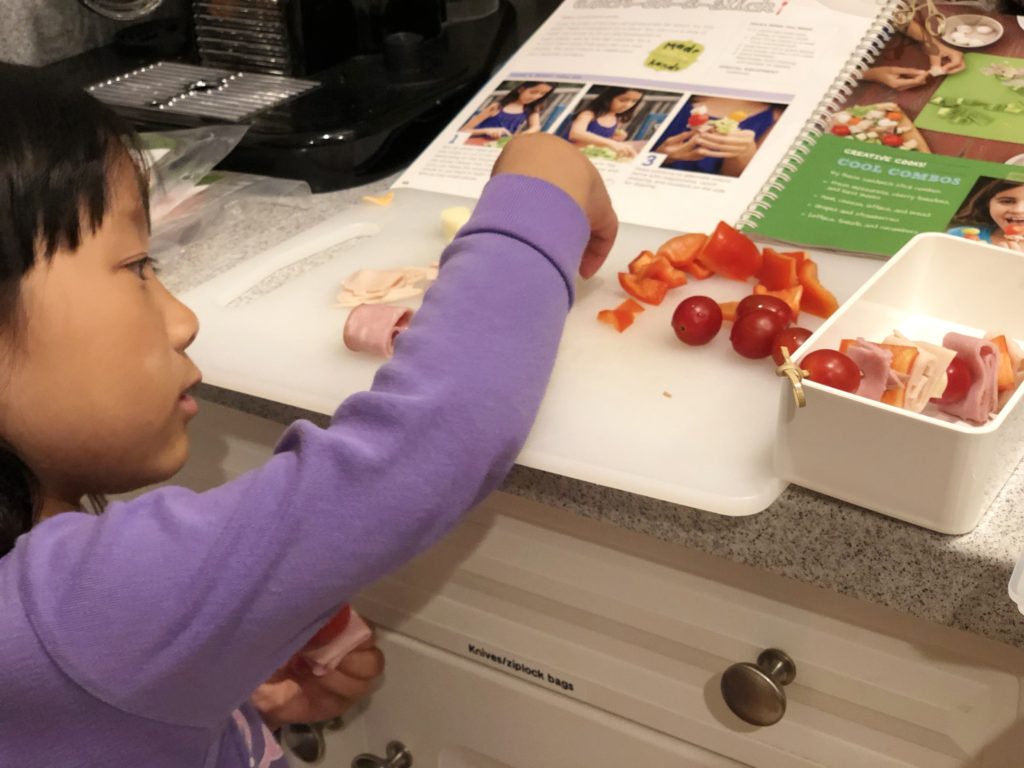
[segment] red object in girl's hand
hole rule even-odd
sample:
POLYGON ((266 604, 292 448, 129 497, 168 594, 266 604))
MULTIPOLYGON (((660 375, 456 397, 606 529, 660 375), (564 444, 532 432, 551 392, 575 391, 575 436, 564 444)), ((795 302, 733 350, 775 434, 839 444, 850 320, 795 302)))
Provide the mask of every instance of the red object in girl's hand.
POLYGON ((308 641, 302 650, 310 650, 325 645, 343 632, 348 625, 351 614, 351 607, 346 604, 308 641))

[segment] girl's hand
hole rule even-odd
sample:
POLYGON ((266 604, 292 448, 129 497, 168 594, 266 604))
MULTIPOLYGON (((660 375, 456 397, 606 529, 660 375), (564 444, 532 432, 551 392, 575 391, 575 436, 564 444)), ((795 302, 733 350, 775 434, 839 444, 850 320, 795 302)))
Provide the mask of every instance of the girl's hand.
POLYGON ((605 186, 594 165, 569 142, 550 134, 518 135, 507 144, 495 164, 492 174, 513 173, 536 177, 558 186, 578 203, 591 225, 591 236, 582 256, 579 272, 585 278, 591 277, 601 266, 613 245, 618 229, 618 221, 605 186))
POLYGON ((340 716, 358 699, 368 694, 375 679, 383 672, 384 656, 376 646, 375 640, 371 638, 342 659, 337 668, 317 677, 300 654, 295 656, 289 665, 279 670, 265 683, 258 687, 250 699, 272 731, 285 724, 319 722, 340 716))
POLYGON ((657 148, 658 152, 666 155, 669 161, 697 161, 706 156, 699 153, 700 147, 698 141, 698 131, 685 131, 667 139, 657 148))
POLYGON ((756 150, 756 134, 750 129, 740 129, 727 134, 721 134, 716 131, 708 131, 698 134, 696 141, 699 147, 697 151, 700 156, 726 159, 752 155, 756 150))
POLYGON ((929 56, 929 60, 931 68, 941 68, 946 75, 954 74, 963 70, 966 68, 966 63, 962 52, 939 43, 937 44, 938 52, 929 56))
POLYGON ((636 149, 630 144, 616 140, 613 150, 621 157, 627 157, 629 158, 636 157, 637 153, 636 149))
POLYGON ((498 139, 512 134, 505 128, 501 127, 495 127, 491 128, 477 129, 476 133, 479 135, 483 135, 491 139, 498 139))
POLYGON ((898 91, 920 86, 926 84, 928 77, 928 72, 920 69, 892 66, 884 66, 880 67, 872 67, 865 72, 864 79, 880 83, 898 91))

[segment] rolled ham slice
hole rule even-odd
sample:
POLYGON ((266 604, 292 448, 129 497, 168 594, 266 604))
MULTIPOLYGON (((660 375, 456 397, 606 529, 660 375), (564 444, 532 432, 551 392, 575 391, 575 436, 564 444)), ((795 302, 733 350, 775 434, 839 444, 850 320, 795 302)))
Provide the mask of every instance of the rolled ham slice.
POLYGON ((984 340, 957 333, 948 333, 943 340, 943 346, 954 351, 957 357, 967 364, 973 378, 973 382, 964 399, 958 403, 942 405, 938 408, 943 412, 975 424, 984 424, 997 408, 998 402, 997 384, 999 353, 994 345, 984 340))
POLYGON ((337 667, 343 658, 372 637, 372 631, 366 623, 355 611, 351 609, 348 622, 342 632, 325 644, 314 649, 302 652, 303 656, 309 661, 314 674, 320 676, 337 667))
POLYGON ((845 354, 853 360, 862 371, 863 377, 855 394, 874 400, 880 400, 885 390, 893 386, 898 386, 902 383, 895 380, 891 370, 892 358, 892 353, 879 345, 859 338, 845 350, 845 354))
POLYGON ((343 340, 347 348, 357 352, 365 352, 382 357, 390 357, 393 353, 394 339, 407 328, 414 313, 410 308, 376 304, 362 304, 351 310, 343 330, 343 340))

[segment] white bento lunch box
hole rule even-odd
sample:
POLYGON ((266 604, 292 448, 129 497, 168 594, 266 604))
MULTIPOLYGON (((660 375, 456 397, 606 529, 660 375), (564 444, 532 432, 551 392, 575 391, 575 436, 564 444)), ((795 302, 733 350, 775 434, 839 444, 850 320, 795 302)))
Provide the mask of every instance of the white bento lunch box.
MULTIPOLYGON (((999 413, 984 426, 947 422, 803 380, 807 407, 797 409, 788 380, 783 379, 775 457, 776 470, 784 480, 917 525, 948 534, 962 534, 975 527, 1024 454, 1024 411, 1019 406, 1024 389, 1020 385, 999 413)), ((1024 253, 943 234, 920 234, 912 239, 801 346, 801 356, 814 349, 838 349, 841 339, 861 337, 878 342, 896 329, 911 339, 941 343, 944 334, 954 331, 980 337, 989 332, 1003 333, 1019 341, 1024 339, 1024 253)))

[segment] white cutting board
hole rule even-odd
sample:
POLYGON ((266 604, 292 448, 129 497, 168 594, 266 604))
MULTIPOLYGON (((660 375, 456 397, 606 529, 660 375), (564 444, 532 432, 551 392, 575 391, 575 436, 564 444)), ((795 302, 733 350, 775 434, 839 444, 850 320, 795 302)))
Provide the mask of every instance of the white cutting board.
MULTIPOLYGON (((516 463, 569 477, 727 515, 753 514, 770 505, 786 486, 771 468, 780 387, 770 360, 750 361, 735 355, 728 340, 729 322, 707 347, 691 348, 679 343, 669 325, 674 308, 685 296, 705 293, 722 302, 747 295, 753 286, 719 278, 692 282, 670 293, 661 307, 649 307, 623 335, 596 321, 598 310, 617 306, 625 297, 615 277, 641 249, 655 250, 672 232, 624 225, 608 263, 597 277, 579 284, 576 304, 569 316, 555 369, 537 421, 516 463)), ((437 260, 443 248, 439 212, 450 205, 472 205, 472 201, 413 190, 397 190, 392 206, 357 205, 180 296, 198 315, 203 329, 191 351, 210 384, 330 415, 343 397, 368 387, 381 360, 348 351, 341 341, 348 310, 334 307, 340 281, 358 269, 425 265, 437 260), (265 276, 354 236, 364 237, 325 262, 298 273, 279 287, 243 303, 227 304, 265 276)), ((843 301, 882 264, 877 260, 816 252, 823 281, 843 301)), ((820 321, 803 315, 811 329, 820 321)), ((419 299, 402 303, 417 308, 419 299)))

